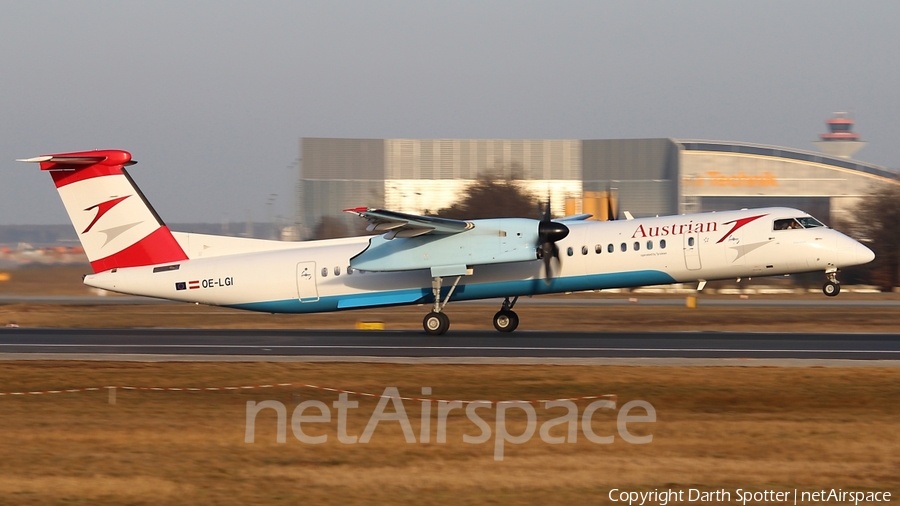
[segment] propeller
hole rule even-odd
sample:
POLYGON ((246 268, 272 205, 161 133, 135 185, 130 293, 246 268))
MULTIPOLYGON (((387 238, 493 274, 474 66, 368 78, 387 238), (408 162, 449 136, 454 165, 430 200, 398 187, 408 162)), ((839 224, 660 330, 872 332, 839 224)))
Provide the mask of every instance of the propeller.
POLYGON ((544 282, 549 285, 552 280, 551 262, 555 258, 557 264, 561 264, 561 260, 559 254, 559 249, 556 242, 565 238, 569 234, 569 229, 564 224, 557 222, 551 221, 550 202, 549 196, 548 198, 543 217, 538 226, 538 243, 537 248, 539 257, 543 260, 544 274, 544 282))

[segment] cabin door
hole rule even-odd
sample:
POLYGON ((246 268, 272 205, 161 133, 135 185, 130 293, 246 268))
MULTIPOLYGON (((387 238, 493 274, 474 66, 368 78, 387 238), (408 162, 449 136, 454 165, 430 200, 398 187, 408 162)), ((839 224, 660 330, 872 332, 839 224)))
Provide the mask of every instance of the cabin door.
POLYGON ((697 270, 701 268, 699 248, 699 233, 684 234, 684 255, 687 269, 692 270, 697 270))
POLYGON ((296 274, 297 282, 298 297, 301 303, 314 302, 319 300, 316 283, 316 262, 299 262, 297 266, 296 274))

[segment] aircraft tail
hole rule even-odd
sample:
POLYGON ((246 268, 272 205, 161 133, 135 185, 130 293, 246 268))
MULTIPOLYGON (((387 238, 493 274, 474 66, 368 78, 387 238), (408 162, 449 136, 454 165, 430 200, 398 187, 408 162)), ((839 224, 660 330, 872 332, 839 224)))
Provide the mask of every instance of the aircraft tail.
POLYGON ((187 260, 187 256, 170 231, 147 201, 123 167, 135 164, 128 152, 120 150, 99 150, 48 155, 17 161, 40 163, 41 170, 49 171, 95 274, 114 268, 135 267, 187 260))

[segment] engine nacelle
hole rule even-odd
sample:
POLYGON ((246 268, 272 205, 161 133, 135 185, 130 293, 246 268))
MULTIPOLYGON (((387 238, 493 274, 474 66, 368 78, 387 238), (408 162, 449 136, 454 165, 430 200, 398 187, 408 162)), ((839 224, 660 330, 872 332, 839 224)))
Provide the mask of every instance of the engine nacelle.
POLYGON ((537 259, 538 221, 532 219, 510 218, 483 220, 471 220, 475 227, 466 231, 448 235, 428 234, 416 237, 387 239, 383 236, 373 237, 364 251, 351 259, 350 264, 352 268, 370 271, 398 271, 462 265, 470 266, 501 263, 531 261, 537 259))

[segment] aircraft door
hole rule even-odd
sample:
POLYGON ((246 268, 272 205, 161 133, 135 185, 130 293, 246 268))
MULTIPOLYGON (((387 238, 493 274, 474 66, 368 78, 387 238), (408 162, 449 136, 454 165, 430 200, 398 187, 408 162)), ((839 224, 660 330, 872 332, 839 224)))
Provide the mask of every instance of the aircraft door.
POLYGON ((319 300, 316 283, 316 262, 299 262, 297 266, 296 274, 297 282, 298 297, 301 303, 314 302, 319 300))
POLYGON ((686 266, 688 270, 697 270, 701 268, 701 263, 700 259, 699 246, 700 241, 698 232, 693 234, 684 234, 684 253, 686 266))

